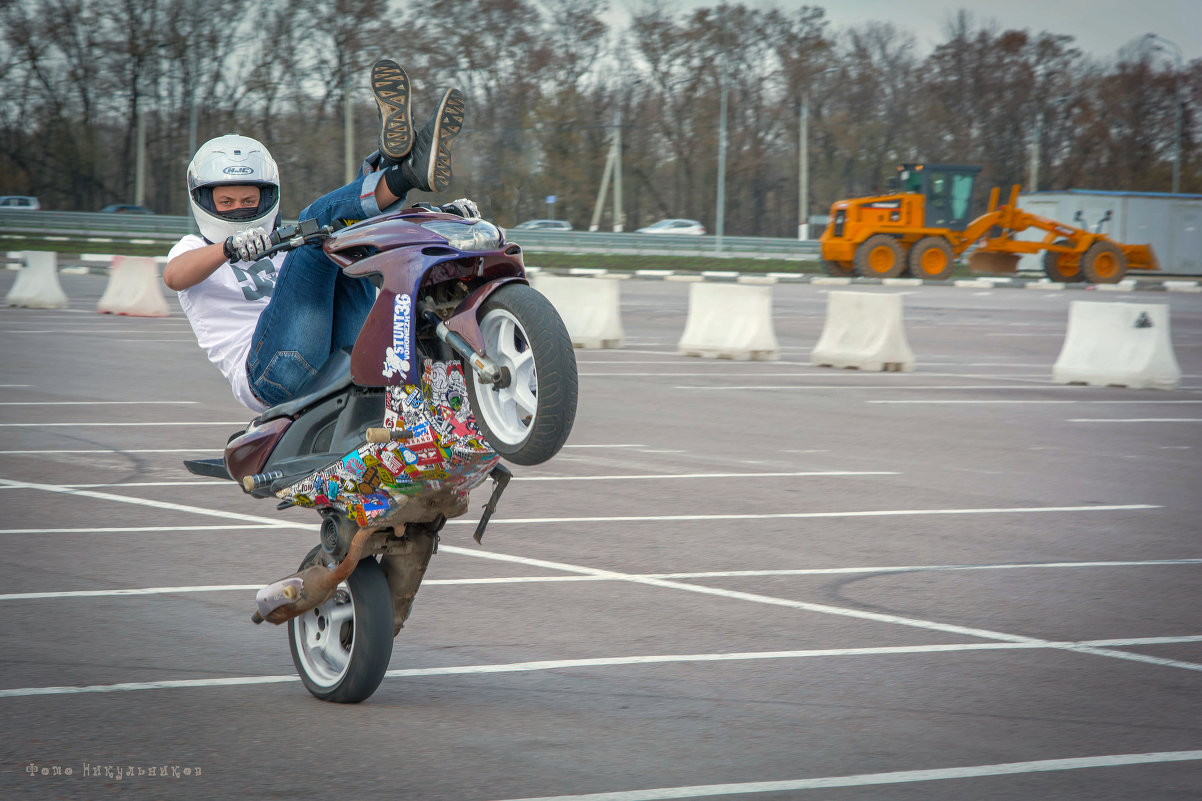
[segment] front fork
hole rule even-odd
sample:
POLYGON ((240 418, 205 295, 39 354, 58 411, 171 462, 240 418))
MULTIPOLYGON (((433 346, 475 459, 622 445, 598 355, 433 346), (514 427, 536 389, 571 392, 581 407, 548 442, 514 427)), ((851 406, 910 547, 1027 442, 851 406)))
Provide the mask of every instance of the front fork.
POLYGON ((422 308, 421 313, 423 319, 434 327, 436 335, 471 366, 482 383, 495 385, 496 389, 508 386, 510 379, 509 371, 498 365, 486 355, 479 354, 462 335, 448 328, 443 320, 433 311, 428 308, 422 308))

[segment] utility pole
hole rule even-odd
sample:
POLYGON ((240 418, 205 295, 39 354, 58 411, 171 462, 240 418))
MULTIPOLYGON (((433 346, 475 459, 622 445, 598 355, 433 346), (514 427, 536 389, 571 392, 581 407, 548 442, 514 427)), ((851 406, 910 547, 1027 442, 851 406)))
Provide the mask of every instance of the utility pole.
POLYGON ((613 232, 619 233, 624 231, 625 218, 623 208, 621 153, 621 111, 620 106, 614 112, 613 165, 614 187, 613 218, 613 232))
MULTIPOLYGON (((809 111, 809 86, 803 86, 800 120, 799 145, 799 213, 798 236, 799 240, 809 240, 809 188, 808 145, 809 111)), ((829 73, 837 72, 839 68, 833 67, 818 72, 814 77, 816 78, 829 73)))
MULTIPOLYGON (((1175 87, 1174 93, 1175 107, 1175 142, 1172 181, 1172 193, 1177 194, 1180 190, 1180 180, 1182 153, 1183 125, 1183 105, 1181 93, 1181 82, 1184 69, 1182 51, 1176 43, 1164 37, 1154 33, 1147 33, 1145 38, 1163 43, 1170 46, 1176 62, 1175 87)), ((1163 48, 1153 46, 1157 49, 1163 48)))
POLYGON ((723 247, 724 225, 725 185, 727 138, 727 81, 725 52, 722 53, 722 65, 720 101, 720 122, 718 160, 717 193, 716 224, 716 249, 721 251, 723 247))

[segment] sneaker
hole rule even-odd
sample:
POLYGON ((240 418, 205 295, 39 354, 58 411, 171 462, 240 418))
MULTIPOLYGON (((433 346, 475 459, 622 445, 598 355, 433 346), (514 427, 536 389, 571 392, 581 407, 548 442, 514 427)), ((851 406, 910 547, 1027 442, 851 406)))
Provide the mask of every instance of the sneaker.
POLYGON ((379 150, 385 159, 399 163, 409 154, 413 142, 410 103, 410 85, 408 76, 402 67, 390 59, 382 59, 373 66, 371 74, 371 87, 377 104, 380 123, 379 150))
POLYGON ((444 93, 435 113, 417 135, 408 158, 400 168, 414 188, 429 192, 442 192, 448 188, 452 180, 451 144, 462 128, 465 112, 465 97, 458 89, 448 89, 444 93))

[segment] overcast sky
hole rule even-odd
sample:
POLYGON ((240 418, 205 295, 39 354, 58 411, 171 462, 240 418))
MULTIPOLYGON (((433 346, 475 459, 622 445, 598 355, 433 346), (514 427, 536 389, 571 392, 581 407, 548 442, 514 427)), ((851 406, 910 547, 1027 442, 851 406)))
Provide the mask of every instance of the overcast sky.
MULTIPOLYGON (((946 24, 958 9, 965 8, 979 21, 994 20, 1002 27, 1074 35, 1079 49, 1100 60, 1113 57, 1122 46, 1147 32, 1154 32, 1175 42, 1181 49, 1186 60, 1202 57, 1202 0, 1004 0, 1000 3, 952 2, 937 0, 833 0, 829 2, 793 0, 741 0, 748 7, 771 5, 784 9, 810 5, 822 6, 834 28, 841 28, 874 20, 891 22, 914 33, 926 49, 943 40, 946 24)), ((718 5, 718 0, 668 0, 666 6, 683 9, 718 5)), ((642 0, 610 0, 613 9, 640 8, 642 0)))

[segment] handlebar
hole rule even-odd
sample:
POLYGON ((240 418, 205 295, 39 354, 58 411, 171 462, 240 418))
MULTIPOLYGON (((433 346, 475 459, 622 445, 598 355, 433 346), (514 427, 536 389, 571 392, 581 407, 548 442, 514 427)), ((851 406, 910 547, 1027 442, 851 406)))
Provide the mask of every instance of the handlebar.
POLYGON ((269 237, 272 246, 258 257, 269 257, 277 253, 295 249, 309 243, 322 241, 330 237, 334 231, 331 225, 318 226, 316 220, 301 220, 297 224, 282 226, 272 231, 269 237))

